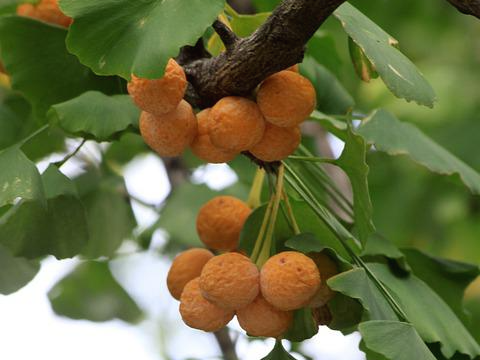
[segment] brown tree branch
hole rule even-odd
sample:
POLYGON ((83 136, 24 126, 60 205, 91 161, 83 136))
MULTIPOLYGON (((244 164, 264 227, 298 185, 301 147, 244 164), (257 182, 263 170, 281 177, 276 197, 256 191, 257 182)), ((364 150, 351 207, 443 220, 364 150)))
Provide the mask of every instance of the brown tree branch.
POLYGON ((474 16, 480 19, 480 0, 447 0, 447 1, 458 9, 462 13, 474 16))
POLYGON ((233 40, 217 22, 216 30, 227 43, 228 51, 224 52, 217 57, 197 59, 193 61, 184 61, 183 65, 189 81, 195 91, 195 103, 191 104, 202 108, 211 106, 221 98, 230 95, 249 96, 258 84, 270 75, 302 61, 305 45, 319 27, 338 6, 346 0, 283 0, 263 25, 249 37, 233 40))
POLYGON ((232 340, 230 336, 229 331, 227 327, 224 328, 214 333, 214 335, 221 350, 223 355, 224 360, 238 360, 237 353, 236 355, 235 345, 232 340))

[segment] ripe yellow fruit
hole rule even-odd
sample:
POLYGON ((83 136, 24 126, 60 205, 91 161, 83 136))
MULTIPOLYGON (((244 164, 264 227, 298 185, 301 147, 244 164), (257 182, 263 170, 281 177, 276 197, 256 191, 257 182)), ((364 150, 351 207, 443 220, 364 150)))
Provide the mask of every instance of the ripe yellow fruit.
POLYGON ((186 284, 195 278, 199 277, 204 266, 210 259, 214 257, 213 253, 205 249, 199 248, 193 248, 179 254, 174 260, 167 276, 167 285, 171 294, 175 299, 179 300, 186 284))
POLYGON ((225 253, 211 259, 203 268, 200 278, 200 288, 203 296, 208 300, 222 308, 232 310, 238 310, 248 305, 256 298, 259 293, 259 272, 255 264, 252 263, 249 258, 238 253, 225 253))
POLYGON ((233 160, 238 152, 221 149, 213 145, 210 139, 209 132, 209 120, 210 108, 203 110, 197 114, 198 130, 197 135, 191 146, 192 152, 199 158, 209 163, 224 163, 233 160))
POLYGON ((209 248, 217 250, 233 250, 237 248, 241 231, 247 218, 250 214, 251 210, 246 203, 232 196, 217 196, 203 205, 198 214, 196 221, 196 225, 197 231, 202 242, 209 248))
POLYGON ((329 288, 327 284, 327 280, 339 272, 337 265, 330 257, 323 252, 318 253, 314 253, 310 254, 310 256, 317 266, 320 273, 321 279, 321 283, 317 291, 314 296, 310 301, 308 305, 309 307, 316 308, 324 306, 335 295, 334 291, 329 288))
POLYGON ((258 159, 268 162, 281 160, 292 154, 301 142, 301 135, 300 128, 297 126, 289 128, 276 126, 272 124, 267 123, 263 137, 260 142, 250 149, 250 152, 258 159))
POLYGON ((234 315, 234 311, 226 310, 219 307, 211 303, 202 296, 199 285, 199 278, 190 281, 185 287, 180 300, 180 313, 185 324, 193 328, 209 332, 218 331, 230 322, 234 315))
POLYGON ((251 303, 242 309, 237 310, 237 317, 240 325, 250 336, 269 337, 277 338, 287 331, 291 325, 293 320, 293 313, 290 311, 282 311, 275 308, 270 304, 260 295, 251 303))
POLYGON ((73 19, 65 15, 60 9, 58 4, 58 0, 41 0, 36 6, 32 4, 28 3, 22 4, 17 7, 17 15, 22 16, 29 17, 44 21, 48 23, 59 25, 65 27, 69 27, 73 21, 73 19))
POLYGON ((286 311, 291 310, 295 310, 304 307, 311 299, 317 291, 321 281, 319 272, 313 260, 301 253, 293 251, 287 251, 278 254, 270 258, 262 267, 260 278, 261 292, 265 299, 276 308, 286 311))
POLYGON ((267 78, 261 85, 257 93, 257 102, 260 109, 266 120, 275 125, 283 127, 292 127, 298 125, 306 119, 315 108, 316 102, 316 95, 314 87, 308 79, 295 72, 285 70, 274 74, 267 78))
POLYGON ((229 96, 221 99, 212 108, 210 114, 210 129, 209 133, 211 141, 215 146, 230 151, 239 152, 248 150, 260 141, 263 135, 265 124, 264 118, 259 108, 256 103, 245 98, 233 96, 229 96))
POLYGON ((128 85, 128 91, 131 96, 138 107, 143 110, 152 114, 161 115, 174 111, 184 96, 187 85, 186 76, 182 68, 174 59, 170 59, 167 64, 163 78, 156 79, 148 79, 140 78, 132 74, 132 78, 128 85))
POLYGON ((146 143, 161 156, 178 156, 192 143, 197 131, 197 121, 190 105, 186 101, 182 100, 174 111, 167 114, 157 116, 143 111, 141 114, 139 123, 141 135, 146 143))

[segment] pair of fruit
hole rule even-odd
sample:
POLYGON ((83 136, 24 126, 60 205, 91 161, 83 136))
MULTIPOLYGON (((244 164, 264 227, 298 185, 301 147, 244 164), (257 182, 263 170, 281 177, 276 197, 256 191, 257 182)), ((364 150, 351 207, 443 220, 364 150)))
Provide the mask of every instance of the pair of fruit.
POLYGON ((235 314, 241 326, 250 336, 279 337, 289 329, 293 320, 293 310, 308 306, 313 306, 312 301, 317 305, 321 297, 324 305, 331 297, 332 293, 325 283, 332 272, 336 272, 336 264, 324 255, 328 269, 325 273, 324 282, 320 282, 320 270, 312 259, 298 252, 288 251, 275 255, 266 262, 260 271, 246 256, 238 253, 227 253, 217 256, 204 249, 191 249, 179 255, 174 261, 168 275, 167 282, 171 294, 180 301, 180 312, 184 321, 188 326, 205 331, 216 331, 228 324, 235 314))
POLYGON ((58 4, 58 0, 41 0, 38 4, 34 5, 35 4, 28 3, 20 4, 17 8, 17 15, 22 16, 34 18, 45 22, 58 25, 64 27, 69 27, 73 21, 73 19, 65 15, 60 9, 58 4))
POLYGON ((316 98, 315 91, 310 81, 300 75, 293 68, 272 75, 260 85, 256 94, 256 102, 246 98, 231 96, 220 99, 211 109, 207 109, 198 114, 200 134, 192 145, 192 150, 195 155, 209 162, 215 162, 219 159, 226 161, 233 159, 239 152, 248 151, 260 160, 268 162, 282 160, 292 153, 297 147, 301 140, 300 123, 304 121, 314 109, 316 98))
POLYGON ((190 144, 194 154, 205 161, 212 163, 230 162, 239 152, 249 151, 262 161, 275 161, 283 159, 295 150, 301 139, 299 124, 308 117, 315 107, 315 90, 308 80, 292 70, 281 71, 267 78, 259 87, 257 94, 257 103, 246 98, 235 96, 229 96, 220 100, 212 107, 199 112, 195 118, 191 106, 183 98, 187 84, 184 70, 171 58, 168 63, 163 77, 155 80, 142 79, 133 75, 128 87, 129 92, 136 104, 143 110, 140 120, 140 131, 146 143, 162 156, 179 156, 190 144))

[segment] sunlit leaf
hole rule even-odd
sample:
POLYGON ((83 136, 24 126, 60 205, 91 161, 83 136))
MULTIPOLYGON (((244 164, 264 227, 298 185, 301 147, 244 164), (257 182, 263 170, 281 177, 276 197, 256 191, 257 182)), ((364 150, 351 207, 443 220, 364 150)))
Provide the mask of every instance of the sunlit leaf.
POLYGON ((396 48, 397 41, 362 13, 349 3, 343 3, 334 13, 341 23, 347 33, 363 51, 378 72, 382 79, 393 94, 409 101, 414 101, 422 105, 433 107, 435 99, 435 94, 432 88, 412 62, 396 48))
POLYGON ((365 138, 368 143, 374 144, 377 150, 385 152, 391 155, 407 155, 418 163, 432 171, 444 175, 457 175, 470 190, 476 194, 480 194, 480 175, 469 166, 438 144, 428 137, 412 124, 399 121, 396 117, 384 110, 378 110, 365 120, 362 124, 356 131, 365 138))
POLYGON ((89 91, 76 98, 67 101, 53 106, 49 112, 49 117, 51 121, 58 125, 69 134, 86 138, 91 138, 99 142, 112 140, 128 129, 137 129, 140 112, 128 95, 119 95, 109 96, 97 91, 89 91))
POLYGON ((204 32, 206 28, 212 24, 218 14, 223 10, 225 0, 155 0, 141 1, 119 0, 86 0, 82 1, 72 0, 62 0, 61 5, 62 11, 75 19, 69 30, 67 41, 69 50, 79 58, 82 63, 90 67, 95 73, 103 75, 119 75, 126 79, 133 73, 139 76, 149 78, 157 78, 162 76, 168 59, 176 56, 183 45, 194 45, 204 32))

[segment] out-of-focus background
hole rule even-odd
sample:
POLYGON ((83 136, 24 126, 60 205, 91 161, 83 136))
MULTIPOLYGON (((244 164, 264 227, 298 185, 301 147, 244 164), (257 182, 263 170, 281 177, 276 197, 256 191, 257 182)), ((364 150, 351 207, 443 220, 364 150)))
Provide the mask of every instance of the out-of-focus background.
MULTIPOLYGON (((57 282, 66 275, 79 263, 78 259, 58 261, 53 258, 43 260, 40 272, 29 285, 9 296, 0 296, 0 360, 22 360, 32 358, 53 360, 102 359, 175 360, 219 358, 220 352, 213 336, 186 327, 180 320, 177 302, 170 297, 166 289, 165 280, 171 259, 178 250, 192 244, 179 239, 179 232, 192 226, 185 223, 195 217, 185 205, 196 196, 212 196, 208 189, 219 190, 227 188, 237 194, 246 195, 248 187, 228 165, 203 166, 186 157, 183 162, 169 161, 165 162, 153 155, 119 156, 119 147, 109 149, 89 143, 80 152, 81 161, 72 160, 61 170, 68 176, 75 177, 83 172, 85 162, 98 163, 102 153, 118 161, 118 169, 125 177, 138 226, 135 232, 139 237, 125 241, 116 259, 109 264, 112 275, 138 304, 139 309, 127 303, 126 312, 143 311, 142 319, 134 324, 119 320, 96 322, 59 317, 53 312, 47 294, 57 282), (191 183, 209 186, 175 185, 179 177, 185 177, 183 165, 192 169, 191 183), (159 227, 167 230, 149 229, 157 220, 164 201, 168 195, 172 205, 168 213, 160 214, 159 227), (138 244, 151 235, 152 240, 148 251, 138 244), (176 188, 171 192, 170 180, 176 188)), ((367 1, 356 0, 351 2, 397 39, 403 52, 419 67, 436 91, 439 100, 433 110, 395 98, 379 79, 363 84, 354 73, 348 55, 347 40, 337 21, 328 21, 322 29, 334 36, 342 62, 339 79, 356 101, 358 110, 367 112, 376 107, 384 107, 395 113, 401 120, 413 123, 475 169, 480 172, 480 20, 459 13, 444 0, 389 0, 367 1)), ((369 181, 374 211, 374 222, 379 231, 401 247, 416 247, 436 255, 480 264, 480 196, 474 196, 449 178, 433 175, 406 158, 394 158, 372 151, 368 158, 370 169, 369 181)), ((315 360, 364 359, 363 355, 358 349, 359 337, 356 333, 346 336, 321 326, 319 334, 301 347, 302 353, 315 360)), ((237 341, 238 354, 241 360, 260 359, 272 348, 272 341, 250 340, 240 334, 239 327, 234 323, 230 326, 237 341)), ((467 291, 465 302, 474 320, 472 333, 480 341, 480 282, 476 281, 467 291)), ((92 319, 102 320, 102 304, 80 297, 78 307, 89 313, 92 319)), ((138 149, 138 138, 123 139, 123 149, 138 149)), ((337 138, 329 137, 330 144, 336 156, 341 152, 342 144, 337 138)), ((268 10, 268 1, 256 0, 260 10, 268 10)), ((104 223, 107 232, 122 224, 104 223)), ((39 162, 39 168, 43 171, 50 158, 39 162)), ((71 139, 69 145, 73 149, 79 142, 71 139)), ((243 164, 232 164, 235 170, 242 169, 243 164)), ((135 318, 137 314, 128 314, 125 319, 135 318)), ((106 297, 105 307, 113 306, 106 297)), ((53 159, 62 159, 62 153, 53 159)), ((55 298, 55 290, 49 296, 55 298)))

